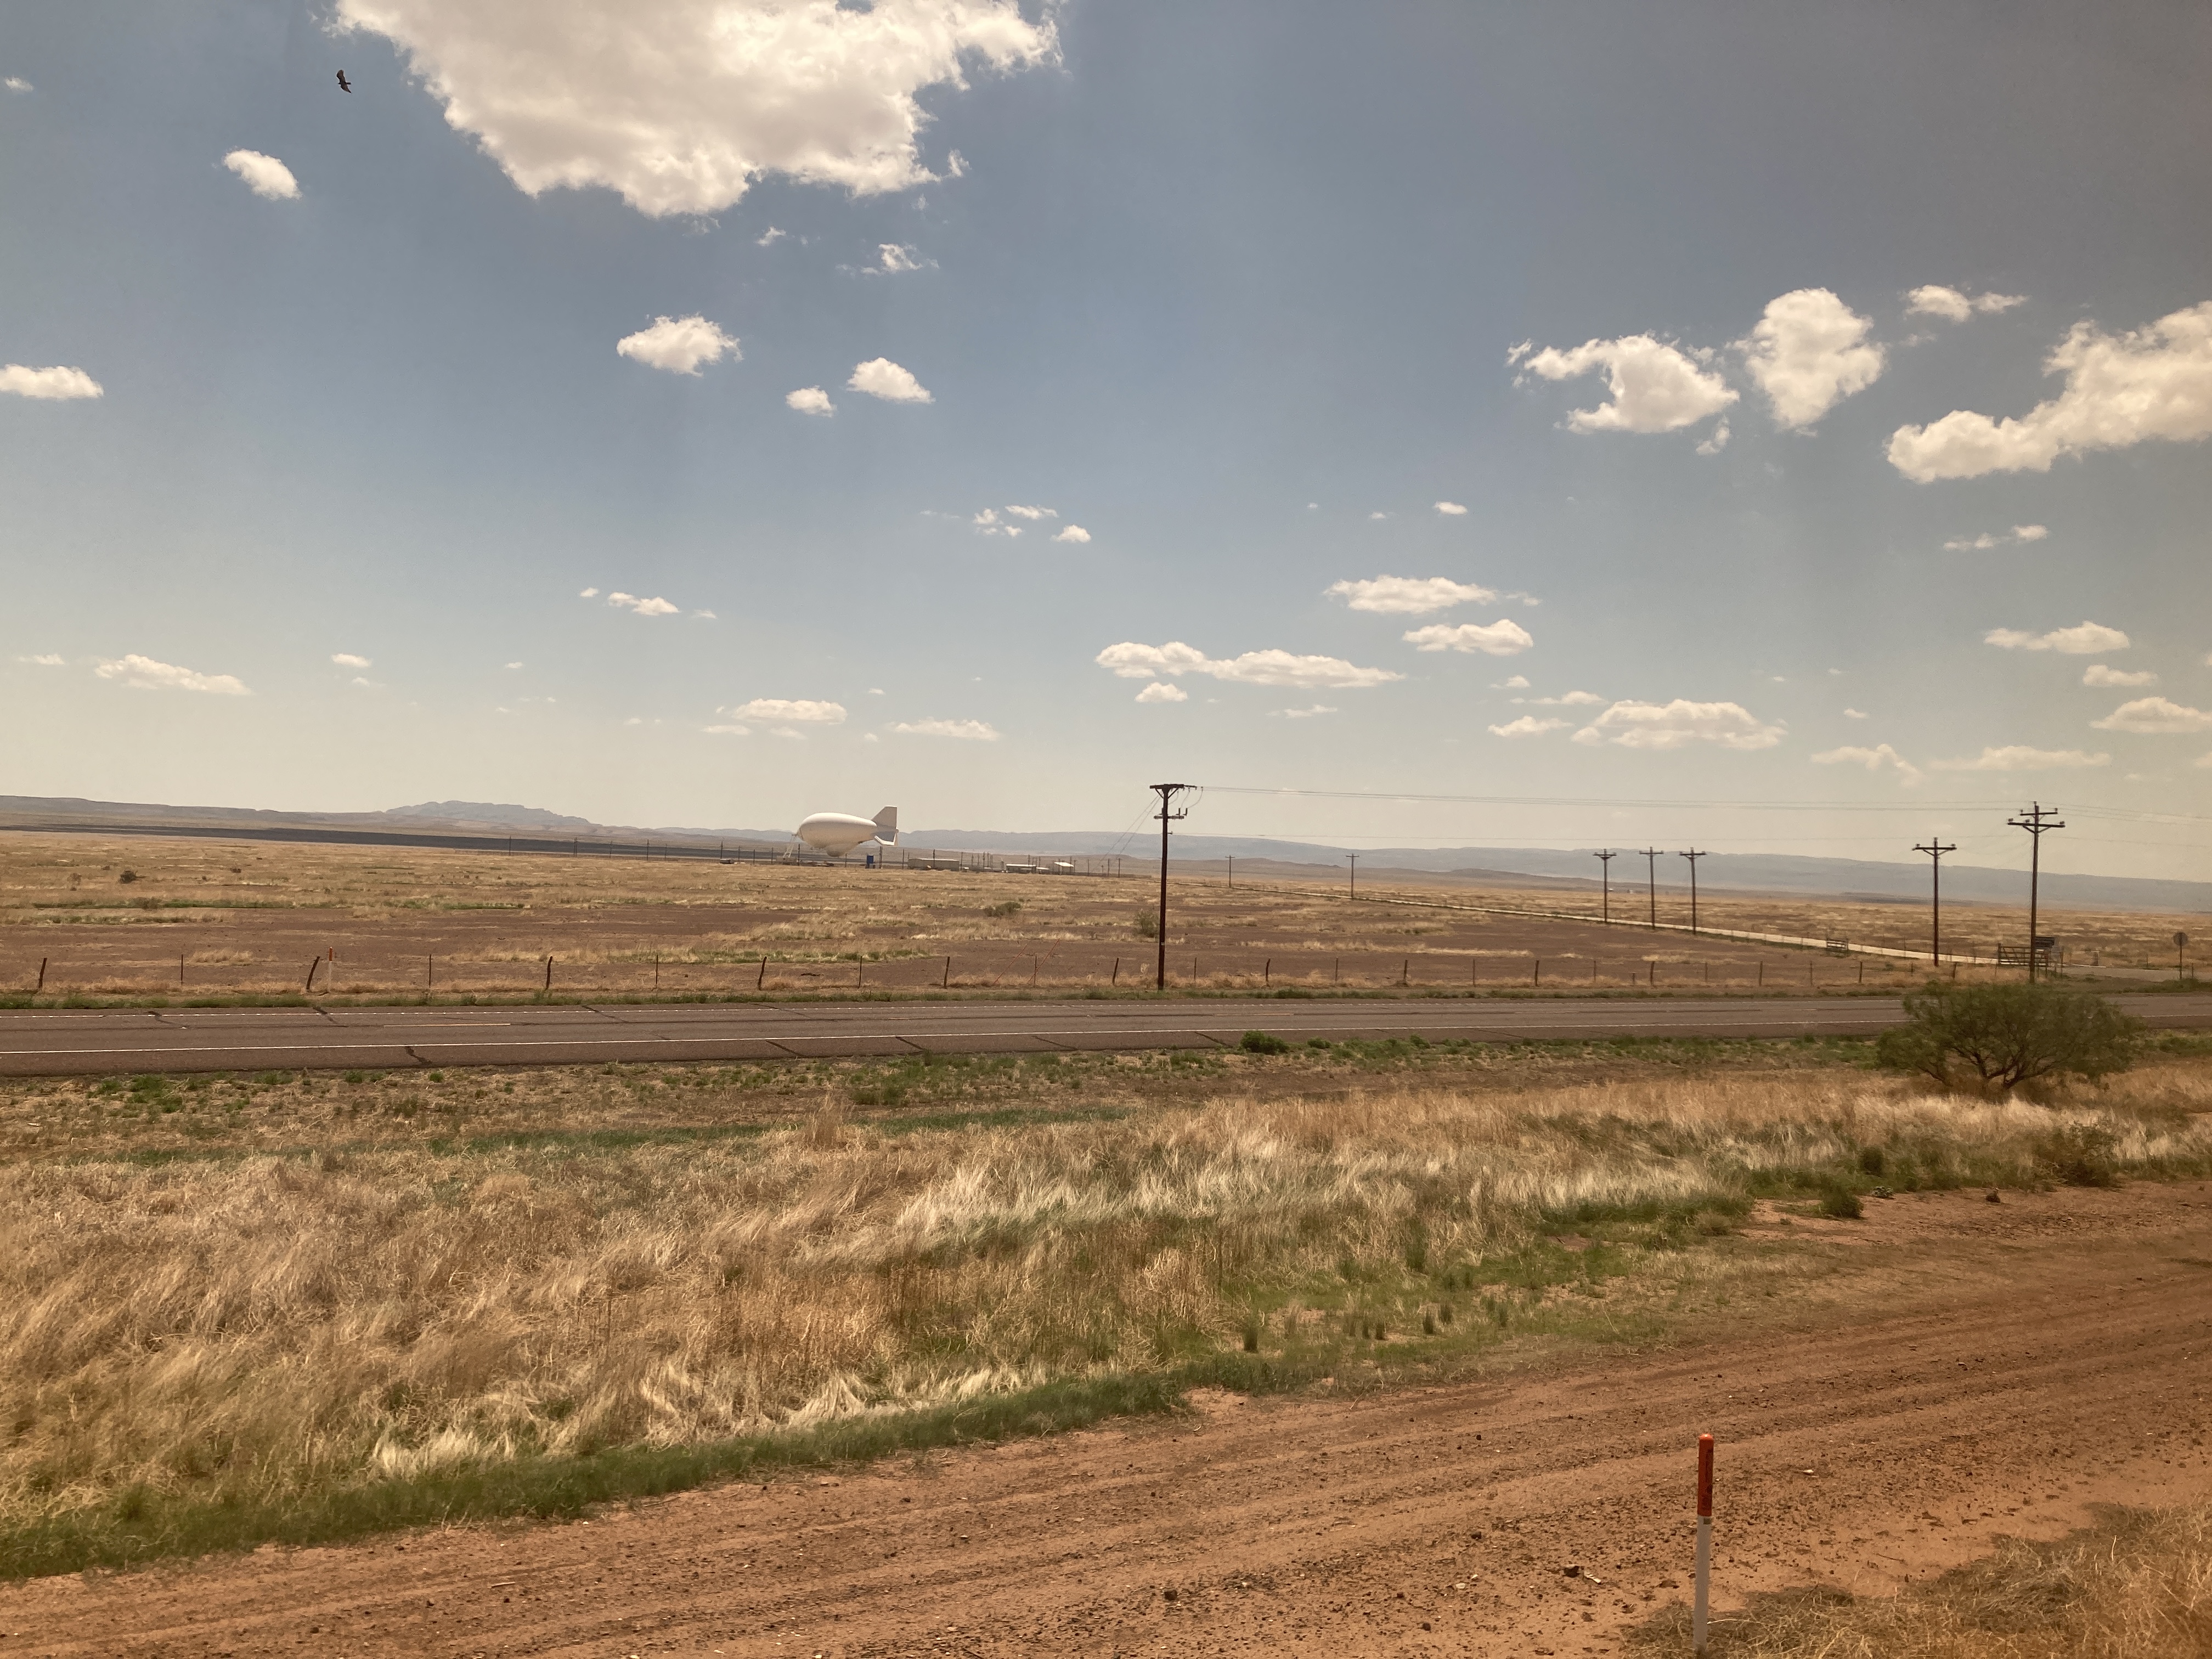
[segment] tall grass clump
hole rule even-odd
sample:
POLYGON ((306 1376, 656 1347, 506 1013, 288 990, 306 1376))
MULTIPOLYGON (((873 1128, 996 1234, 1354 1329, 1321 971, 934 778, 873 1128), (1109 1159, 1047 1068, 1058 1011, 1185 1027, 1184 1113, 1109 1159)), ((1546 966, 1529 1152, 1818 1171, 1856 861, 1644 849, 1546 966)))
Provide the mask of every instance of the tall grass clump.
POLYGON ((2058 1109, 1916 1092, 1906 1084, 1838 1072, 1674 1079, 1502 1093, 1387 1089, 1340 1098, 1218 1099, 1194 1109, 929 1127, 850 1119, 838 1103, 758 1136, 514 1137, 289 1157, 14 1163, 0 1177, 0 1566, 9 1537, 94 1533, 182 1503, 281 1514, 325 1494, 623 1452, 625 1455, 912 1419, 1059 1388, 1100 1390, 1113 1378, 1257 1380, 1427 1340, 1466 1346, 1510 1339, 1552 1304, 1728 1228, 1754 1196, 1863 1189, 1869 1147, 1893 1187, 2048 1182, 2077 1162, 2102 1177, 2212 1168, 2204 1078, 2175 1066, 2136 1079, 2144 1093, 2058 1109), (1595 1243, 1578 1254, 1547 1242, 1569 1229, 1595 1243))

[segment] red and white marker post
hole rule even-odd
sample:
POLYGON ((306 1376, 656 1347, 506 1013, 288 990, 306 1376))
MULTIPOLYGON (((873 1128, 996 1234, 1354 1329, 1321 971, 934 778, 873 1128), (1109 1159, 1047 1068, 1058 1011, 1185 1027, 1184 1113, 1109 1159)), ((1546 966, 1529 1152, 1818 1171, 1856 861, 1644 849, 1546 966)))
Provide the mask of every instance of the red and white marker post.
POLYGON ((1706 1650, 1712 1521, 1712 1498, 1715 1438, 1711 1433, 1699 1436, 1697 1495, 1698 1516, 1695 1550, 1692 1620, 1692 1653, 1702 1656, 1706 1650))

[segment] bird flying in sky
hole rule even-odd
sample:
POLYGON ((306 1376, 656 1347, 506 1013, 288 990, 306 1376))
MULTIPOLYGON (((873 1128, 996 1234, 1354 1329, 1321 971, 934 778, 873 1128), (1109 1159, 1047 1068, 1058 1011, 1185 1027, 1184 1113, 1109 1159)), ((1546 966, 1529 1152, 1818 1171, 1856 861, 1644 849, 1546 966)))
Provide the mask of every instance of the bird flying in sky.
POLYGON ((352 90, 350 83, 345 72, 342 70, 337 72, 336 79, 342 90, 349 94, 352 90))

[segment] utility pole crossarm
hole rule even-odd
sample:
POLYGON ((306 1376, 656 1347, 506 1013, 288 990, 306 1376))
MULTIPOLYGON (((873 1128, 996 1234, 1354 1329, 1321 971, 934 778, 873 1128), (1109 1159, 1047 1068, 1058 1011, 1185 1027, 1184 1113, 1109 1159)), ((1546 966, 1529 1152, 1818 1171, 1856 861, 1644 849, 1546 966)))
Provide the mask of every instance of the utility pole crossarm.
POLYGON ((1955 844, 1944 844, 1936 837, 1932 837, 1929 844, 1916 844, 1913 850, 1929 855, 1931 860, 1931 963, 1940 969, 1941 951, 1940 863, 1942 856, 1958 850, 1955 844))

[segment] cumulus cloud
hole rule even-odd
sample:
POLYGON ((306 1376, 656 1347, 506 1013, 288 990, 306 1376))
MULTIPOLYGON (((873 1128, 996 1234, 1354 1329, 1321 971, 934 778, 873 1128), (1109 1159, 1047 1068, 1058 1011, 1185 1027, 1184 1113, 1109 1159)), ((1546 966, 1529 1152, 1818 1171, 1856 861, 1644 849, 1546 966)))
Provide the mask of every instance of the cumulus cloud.
POLYGON ((795 390, 787 394, 785 403, 793 410, 811 416, 828 416, 835 414, 835 405, 826 392, 819 386, 810 386, 795 390))
POLYGON ((1403 678, 1404 675, 1389 670, 1358 666, 1342 659, 1320 655, 1298 655, 1279 649, 1254 650, 1229 659, 1213 659, 1185 643, 1176 641, 1157 647, 1127 641, 1103 649, 1093 660, 1123 678, 1152 678, 1197 673, 1229 682, 1301 689, 1364 689, 1403 678))
POLYGON ((1544 707, 1562 707, 1590 706, 1602 703, 1606 700, 1598 695, 1579 690, 1573 690, 1561 696, 1534 698, 1514 698, 1515 704, 1544 707))
POLYGON ((246 183, 254 194, 267 199, 295 199, 301 194, 295 175, 281 160, 252 149, 241 149, 231 151, 223 157, 223 165, 246 183))
POLYGON ((1715 456, 1723 452, 1727 447, 1731 436, 1731 428, 1728 419, 1724 416, 1716 425, 1710 435, 1696 446, 1696 453, 1700 455, 1715 456))
POLYGON ((333 665, 359 669, 366 669, 373 665, 371 659, 357 654, 348 653, 339 653, 331 654, 330 659, 333 665))
POLYGON ((918 258, 913 247, 903 245, 885 243, 878 246, 879 263, 871 270, 888 274, 914 271, 934 267, 935 261, 918 258))
POLYGON ((1860 765, 1871 773, 1888 768, 1896 770, 1906 782, 1917 782, 1923 775, 1919 769, 1905 760, 1888 743, 1871 747, 1845 745, 1811 756, 1814 763, 1824 765, 1852 764, 1860 765))
POLYGON ((1489 624, 1468 623, 1456 626, 1437 623, 1407 631, 1401 637, 1423 652, 1452 651, 1465 653, 1480 653, 1495 656, 1512 656, 1534 646, 1533 636, 1516 623, 1506 618, 1489 624))
POLYGON ((0 392, 39 400, 62 400, 98 398, 103 395, 103 387, 83 370, 71 367, 31 368, 12 363, 0 368, 0 392))
POLYGON ((1055 509, 1032 505, 1010 505, 1005 509, 1008 514, 1034 521, 1048 519, 1056 519, 1059 515, 1055 509))
POLYGON ((2124 631, 2086 620, 2081 623, 2038 635, 2020 629, 1996 629, 1984 635, 1984 643, 2002 648, 2035 652, 2048 651, 2073 655, 2088 655, 2130 648, 2130 640, 2124 631))
POLYGON ((33 655, 19 657, 17 660, 33 665, 57 667, 65 665, 65 659, 58 653, 40 653, 33 655))
POLYGON ((1870 717, 1863 711, 1860 711, 1853 708, 1847 707, 1843 711, 1844 716, 1849 719, 1856 720, 1864 720, 1870 717))
POLYGON ((132 688, 150 690, 170 690, 226 696, 249 695, 248 690, 235 676, 204 674, 131 653, 119 659, 100 662, 94 672, 102 678, 118 680, 132 688))
POLYGON ((889 728, 896 733, 988 742, 999 740, 1001 734, 988 723, 981 720, 928 718, 915 721, 893 723, 889 728))
POLYGON ((1569 726, 1572 722, 1560 718, 1524 715, 1503 725, 1492 725, 1487 728, 1494 736, 1511 739, 1537 736, 1569 726))
POLYGON ((1515 384, 1524 384, 1529 374, 1557 382, 1602 368, 1607 374, 1610 400, 1595 408, 1571 411, 1565 424, 1574 432, 1620 431, 1650 433, 1676 430, 1718 413, 1738 401, 1739 393, 1677 346, 1643 334, 1611 340, 1593 339, 1569 350, 1523 344, 1514 349, 1507 362, 1524 365, 1515 384))
POLYGON ((1902 474, 1917 482, 1975 477, 2002 471, 2047 471, 2057 459, 2151 441, 2191 441, 2212 434, 2212 301, 2169 314, 2148 328, 2112 337, 2088 320, 2077 324, 2045 362, 2046 373, 2066 376, 2062 392, 2021 416, 1995 420, 1981 413, 1956 410, 1926 427, 1899 427, 1889 441, 1887 458, 1902 474))
POLYGON ((1345 599, 1351 610, 1384 614, 1420 615, 1468 603, 1487 603, 1499 597, 1493 590, 1441 577, 1412 578, 1385 574, 1371 579, 1339 580, 1325 590, 1326 595, 1345 599))
POLYGON ((1987 746, 1979 756, 1968 759, 1934 762, 1932 770, 2013 773, 2100 767, 2110 763, 2111 756, 2102 753, 2093 755, 2079 750, 2046 750, 2025 745, 1987 746))
POLYGON ((1769 398, 1777 423, 1788 430, 1811 426, 1842 399, 1872 385, 1882 372, 1886 358, 1882 347, 1865 343, 1871 320, 1851 312, 1833 292, 1822 288, 1789 292, 1771 301, 1747 340, 1741 343, 1751 376, 1769 398))
POLYGON ((970 521, 981 534, 1018 538, 1024 532, 1023 526, 1007 524, 1000 520, 997 509, 987 507, 975 514, 970 521))
POLYGON ((2085 668, 2081 682, 2086 686, 2101 688, 2141 687, 2154 684, 2159 677, 2151 671, 2131 672, 2117 670, 2101 663, 2085 668))
POLYGON ((1907 313, 1930 315, 1953 321, 1965 321, 1976 313, 1999 313, 2024 303, 2025 296, 1990 294, 1972 296, 1942 285, 1927 285, 1912 289, 1907 297, 1907 313))
POLYGON ((2176 734, 2212 730, 2212 714, 2174 702, 2161 696, 2152 696, 2127 702, 2106 717, 2091 723, 2097 729, 2144 734, 2176 734))
POLYGON ((2014 526, 2008 533, 2001 535, 1992 532, 1984 532, 1975 537, 1956 538, 1942 544, 1945 550, 1986 550, 2002 545, 2037 542, 2046 538, 2049 532, 2046 526, 2039 525, 2014 526))
MULTIPOLYGON (((649 617, 678 614, 680 608, 662 598, 657 597, 645 598, 616 591, 607 596, 606 603, 610 607, 627 609, 640 616, 649 617)), ((592 597, 588 590, 584 597, 592 597)))
POLYGON ((1051 538, 1054 542, 1078 544, 1087 544, 1092 540, 1091 533, 1080 526, 1070 524, 1054 535, 1051 538))
POLYGON ((1188 694, 1181 687, 1169 681, 1157 680, 1146 685, 1134 700, 1139 703, 1179 703, 1188 701, 1188 694))
POLYGON ((1435 511, 1440 514, 1449 516, 1464 516, 1470 511, 1465 505, 1448 501, 1438 501, 1433 504, 1435 511))
POLYGON ((34 89, 33 84, 27 80, 17 76, 8 76, 0 84, 9 93, 27 94, 34 89))
POLYGON ((717 325, 696 314, 678 319, 659 315, 649 327, 619 340, 617 348, 619 355, 667 372, 696 376, 701 365, 716 362, 726 355, 733 362, 741 360, 738 338, 726 334, 717 325))
POLYGON ((847 710, 838 702, 828 701, 757 698, 741 705, 716 710, 733 721, 749 725, 840 725, 847 720, 847 710))
POLYGON ((773 173, 865 194, 901 190, 934 179, 920 158, 918 139, 927 118, 916 95, 930 87, 964 88, 969 64, 1005 71, 1056 61, 1059 47, 1051 13, 1026 22, 1014 0, 879 0, 865 9, 820 0, 667 0, 649 6, 548 6, 533 0, 338 0, 338 25, 392 39, 459 130, 471 134, 524 192, 605 185, 647 216, 716 213, 738 201, 760 176, 773 173))
POLYGON ((885 401, 927 404, 933 401, 932 394, 921 386, 911 372, 888 359, 880 357, 856 365, 847 384, 850 388, 885 401))
POLYGON ((1677 699, 1663 705, 1631 701, 1616 702, 1573 736, 1573 741, 1585 744, 1611 744, 1628 748, 1672 750, 1705 742, 1736 750, 1764 750, 1778 744, 1785 728, 1780 724, 1765 724, 1734 702, 1704 702, 1677 699))
POLYGON ((1340 711, 1335 706, 1322 705, 1317 703, 1303 708, 1289 708, 1270 711, 1270 716, 1297 720, 1309 719, 1332 714, 1340 711))

